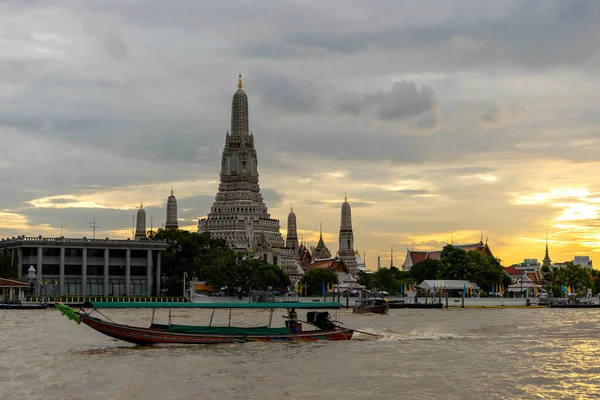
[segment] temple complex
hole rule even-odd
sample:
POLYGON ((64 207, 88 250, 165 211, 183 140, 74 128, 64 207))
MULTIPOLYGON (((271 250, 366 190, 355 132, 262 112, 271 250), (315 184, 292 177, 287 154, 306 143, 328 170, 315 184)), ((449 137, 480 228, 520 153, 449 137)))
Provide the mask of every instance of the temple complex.
POLYGON ((254 147, 254 135, 249 129, 249 111, 247 94, 243 89, 241 74, 238 81, 238 89, 233 96, 231 111, 231 127, 226 133, 221 163, 220 182, 215 200, 206 218, 199 219, 198 232, 209 232, 213 238, 225 239, 232 248, 252 254, 270 264, 281 266, 292 280, 303 273, 298 257, 297 236, 295 232, 296 217, 292 210, 288 219, 288 240, 290 248, 286 247, 280 228, 279 220, 271 218, 260 192, 257 153, 254 147))
MULTIPOLYGON (((442 250, 430 251, 423 251, 407 250, 406 258, 402 267, 402 271, 409 271, 413 266, 422 261, 431 259, 440 261, 442 250)), ((451 245, 455 248, 461 249, 465 251, 475 251, 488 256, 494 257, 487 243, 487 239, 484 244, 483 237, 478 243, 462 245, 453 244, 451 245)))
POLYGON ((166 215, 165 229, 167 230, 174 229, 178 229, 177 208, 177 201, 174 195, 173 187, 171 190, 171 195, 167 198, 166 215))

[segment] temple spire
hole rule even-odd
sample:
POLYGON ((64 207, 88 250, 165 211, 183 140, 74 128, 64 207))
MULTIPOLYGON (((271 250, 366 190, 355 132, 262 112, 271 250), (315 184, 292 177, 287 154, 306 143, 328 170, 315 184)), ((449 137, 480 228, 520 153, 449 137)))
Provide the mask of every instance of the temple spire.
POLYGON ((549 256, 548 242, 548 238, 547 229, 546 231, 546 241, 545 256, 543 260, 542 266, 546 266, 549 267, 553 264, 551 264, 551 260, 549 256))
POLYGON ((238 83, 238 87, 240 90, 243 86, 241 73, 239 74, 238 83))

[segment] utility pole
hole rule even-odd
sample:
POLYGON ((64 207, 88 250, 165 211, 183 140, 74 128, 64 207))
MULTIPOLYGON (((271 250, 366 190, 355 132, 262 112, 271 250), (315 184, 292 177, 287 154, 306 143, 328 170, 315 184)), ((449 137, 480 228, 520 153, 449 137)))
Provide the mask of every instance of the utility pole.
POLYGON ((92 228, 93 232, 93 239, 95 239, 95 235, 96 229, 101 225, 98 223, 96 223, 96 217, 93 217, 93 222, 90 222, 90 228, 92 228))

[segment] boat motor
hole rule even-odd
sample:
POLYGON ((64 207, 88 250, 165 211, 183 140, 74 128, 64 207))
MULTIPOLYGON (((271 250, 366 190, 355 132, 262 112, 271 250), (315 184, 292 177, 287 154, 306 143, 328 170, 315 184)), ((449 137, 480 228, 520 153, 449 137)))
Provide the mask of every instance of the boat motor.
POLYGON ((323 330, 328 330, 336 328, 336 325, 331 321, 329 312, 307 312, 307 322, 310 323, 323 330))

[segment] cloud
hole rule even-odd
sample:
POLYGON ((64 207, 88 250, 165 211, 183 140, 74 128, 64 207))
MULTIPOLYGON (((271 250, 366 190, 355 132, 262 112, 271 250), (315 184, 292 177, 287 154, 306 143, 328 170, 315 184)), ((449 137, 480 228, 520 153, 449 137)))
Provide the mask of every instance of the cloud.
MULTIPOLYGON (((402 120, 412 117, 419 116, 433 112, 436 106, 435 94, 432 88, 428 86, 423 86, 419 88, 414 82, 401 81, 393 83, 391 91, 379 91, 360 95, 355 93, 350 93, 339 97, 335 106, 336 111, 357 116, 361 114, 363 110, 371 108, 374 110, 377 117, 383 120, 402 120)), ((435 114, 425 125, 430 126, 436 126, 435 114)))
POLYGON ((402 189, 400 190, 395 190, 392 192, 396 193, 409 196, 421 196, 430 194, 430 191, 427 189, 402 189))
POLYGON ((236 3, 182 0, 174 4, 163 0, 79 2, 57 1, 10 1, 0 4, 4 32, 0 37, 0 139, 5 146, 0 162, 0 234, 57 234, 61 224, 73 235, 90 235, 89 219, 96 215, 107 235, 128 235, 130 220, 141 197, 158 228, 165 215, 164 203, 173 182, 182 223, 192 228, 209 211, 217 191, 221 152, 230 121, 231 101, 240 71, 250 100, 250 125, 258 153, 261 188, 272 217, 284 221, 292 202, 301 227, 316 229, 322 220, 331 238, 336 236, 343 193, 350 195, 357 248, 366 249, 369 262, 400 244, 437 245, 452 236, 468 242, 487 232, 502 258, 516 259, 543 254, 543 232, 550 224, 559 254, 594 251, 595 193, 600 192, 593 178, 600 162, 599 56, 600 40, 599 5, 594 1, 494 1, 458 0, 431 7, 404 0, 384 0, 368 5, 361 1, 297 2, 274 0, 236 3), (539 195, 562 187, 585 188, 591 194, 584 199, 554 197, 525 206, 539 195))

